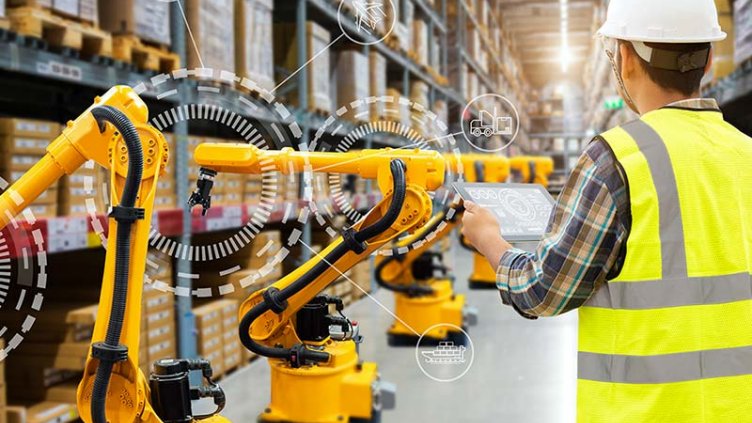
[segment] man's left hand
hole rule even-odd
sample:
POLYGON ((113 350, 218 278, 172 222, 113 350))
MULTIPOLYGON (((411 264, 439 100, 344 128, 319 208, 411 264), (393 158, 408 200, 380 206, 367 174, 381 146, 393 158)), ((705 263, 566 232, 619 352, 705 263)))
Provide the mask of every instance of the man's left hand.
POLYGON ((480 253, 484 255, 493 266, 497 266, 505 252, 513 247, 502 238, 499 224, 497 219, 492 212, 472 202, 465 201, 464 204, 465 211, 463 217, 462 234, 468 242, 476 248, 480 253))

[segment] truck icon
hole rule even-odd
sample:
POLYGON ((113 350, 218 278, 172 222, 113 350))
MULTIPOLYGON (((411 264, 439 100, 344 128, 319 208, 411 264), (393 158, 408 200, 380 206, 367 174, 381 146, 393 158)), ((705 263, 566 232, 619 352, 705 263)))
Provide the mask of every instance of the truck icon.
POLYGON ((497 111, 495 108, 493 114, 486 110, 480 110, 479 119, 471 121, 470 127, 470 131, 473 136, 478 137, 482 136, 489 137, 496 135, 503 135, 510 136, 513 134, 512 123, 512 117, 506 116, 497 116, 497 111))

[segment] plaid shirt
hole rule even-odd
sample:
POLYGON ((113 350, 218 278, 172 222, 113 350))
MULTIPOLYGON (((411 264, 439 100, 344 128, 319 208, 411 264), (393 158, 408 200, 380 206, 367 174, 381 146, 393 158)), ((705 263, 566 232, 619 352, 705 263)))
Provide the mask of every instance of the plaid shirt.
MULTIPOLYGON (((504 304, 511 305, 524 317, 551 316, 562 314, 582 306, 604 282, 618 276, 626 255, 625 246, 631 226, 631 210, 624 172, 607 143, 602 138, 596 138, 587 148, 572 173, 557 203, 548 225, 546 236, 539 244, 534 254, 515 249, 510 250, 504 254, 498 266, 497 283, 504 304)), ((717 103, 711 99, 690 99, 671 104, 667 107, 691 109, 718 109, 717 103)))

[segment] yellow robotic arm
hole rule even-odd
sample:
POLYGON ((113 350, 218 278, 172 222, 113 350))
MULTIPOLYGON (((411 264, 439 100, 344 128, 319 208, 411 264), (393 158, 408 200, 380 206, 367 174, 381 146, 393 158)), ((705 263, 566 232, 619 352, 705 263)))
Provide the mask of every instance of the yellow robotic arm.
MULTIPOLYGON (((163 173, 169 154, 167 143, 160 132, 148 124, 148 108, 130 87, 119 86, 111 89, 75 120, 68 123, 60 136, 50 144, 44 157, 0 196, 0 229, 63 175, 73 173, 87 161, 92 160, 110 171, 112 212, 110 216, 106 261, 98 311, 89 355, 78 391, 78 407, 81 418, 87 423, 126 422, 162 422, 151 403, 149 383, 139 369, 139 353, 142 289, 152 210, 159 175, 163 173)), ((212 383, 193 392, 179 391, 184 396, 214 396, 223 403, 223 393, 212 383)), ((186 367, 186 371, 201 370, 210 375, 207 362, 178 362, 186 367)), ((162 409, 168 416, 179 404, 171 403, 172 410, 162 409)), ((214 421, 223 421, 220 417, 209 417, 214 421)))
POLYGON ((268 288, 255 292, 241 305, 239 334, 244 347, 269 359, 272 370, 272 400, 259 420, 278 422, 285 421, 327 423, 346 421, 350 418, 373 419, 377 400, 372 395, 373 386, 378 380, 375 364, 359 362, 353 337, 331 338, 329 325, 339 321, 318 311, 333 301, 316 295, 353 266, 393 240, 401 233, 409 232, 425 224, 431 216, 431 199, 427 191, 438 189, 443 182, 445 166, 440 153, 415 150, 366 150, 350 153, 297 152, 287 148, 280 151, 266 151, 247 144, 203 144, 196 149, 194 159, 202 168, 197 188, 190 201, 191 205, 202 205, 205 209, 211 205, 210 192, 216 172, 261 173, 266 171, 301 172, 353 173, 376 180, 384 199, 360 221, 348 229, 321 253, 268 288))

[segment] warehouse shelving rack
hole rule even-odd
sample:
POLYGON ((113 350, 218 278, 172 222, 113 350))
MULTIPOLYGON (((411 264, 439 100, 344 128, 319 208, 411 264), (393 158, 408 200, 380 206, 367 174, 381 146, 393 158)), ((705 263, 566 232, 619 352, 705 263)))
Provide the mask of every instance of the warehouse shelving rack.
MULTIPOLYGON (((148 79, 156 74, 135 71, 129 65, 108 59, 82 59, 71 53, 60 53, 47 50, 43 42, 3 33, 0 39, 0 85, 11 89, 0 95, 0 113, 11 116, 40 117, 61 121, 71 117, 95 95, 117 84, 136 85, 155 114, 181 104, 195 102, 195 89, 181 89, 179 98, 162 98, 148 79), (25 90, 28 95, 19 95, 25 90)), ((429 87, 429 101, 445 100, 450 111, 462 109, 467 101, 457 88, 442 84, 421 66, 382 43, 363 48, 367 54, 373 48, 387 59, 390 69, 399 71, 405 96, 409 96, 410 81, 424 81, 429 87)), ((439 74, 447 75, 451 66, 448 55, 448 6, 451 1, 461 10, 461 29, 466 25, 465 18, 479 25, 465 0, 435 0, 435 7, 424 0, 403 0, 413 2, 418 16, 427 21, 429 45, 439 42, 442 58, 428 62, 440 64, 439 74)), ((295 0, 295 23, 298 29, 298 63, 305 63, 307 56, 304 27, 307 20, 314 15, 329 27, 337 25, 337 0, 295 0)), ((223 85, 218 95, 212 96, 213 104, 255 121, 276 123, 279 119, 265 107, 263 101, 223 85), (253 111, 237 103, 239 95, 246 102, 258 105, 253 111)), ((156 220, 164 234, 177 238, 185 245, 191 244, 191 236, 197 233, 191 212, 184 207, 176 210, 158 211, 156 220)), ((187 122, 178 122, 172 125, 178 151, 173 154, 177 170, 176 185, 179 202, 187 198, 192 188, 188 183, 189 156, 186 146, 190 128, 187 122)), ((181 357, 196 357, 195 323, 193 318, 191 297, 179 296, 177 300, 178 346, 181 357)), ((294 77, 302 104, 296 109, 290 108, 303 133, 302 143, 307 142, 310 134, 323 126, 326 118, 306 112, 307 73, 305 68, 294 77)), ((192 48, 186 39, 182 17, 177 3, 173 2, 171 13, 172 48, 187 64, 187 49, 192 48)), ((450 47, 460 50, 459 57, 477 72, 488 92, 499 92, 501 88, 468 54, 462 42, 450 47)), ((365 147, 403 147, 406 141, 395 137, 377 134, 366 138, 365 147)), ((482 39, 487 52, 501 69, 506 69, 484 29, 482 39)), ((366 210, 379 200, 373 194, 354 199, 366 210)), ((177 260, 175 273, 191 273, 190 262, 177 260)), ((518 84, 505 74, 508 85, 519 87, 512 97, 521 99, 522 95, 518 84)), ((456 120, 448 122, 450 130, 460 128, 461 118, 457 111, 456 120)), ((178 82, 188 88, 197 86, 199 82, 185 79, 178 82)), ((281 222, 281 210, 275 210, 270 221, 281 222)), ((310 241, 311 230, 309 224, 303 231, 304 241, 310 241)), ((184 278, 176 278, 177 284, 188 284, 184 278)), ((354 129, 353 124, 342 121, 345 128, 354 129)), ((304 260, 309 256, 301 250, 299 260, 304 260)), ((353 30, 354 23, 342 22, 353 30)), ((90 243, 88 247, 96 247, 99 243, 90 243)))

